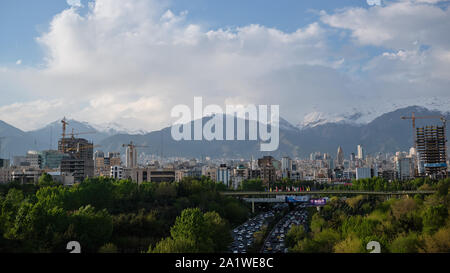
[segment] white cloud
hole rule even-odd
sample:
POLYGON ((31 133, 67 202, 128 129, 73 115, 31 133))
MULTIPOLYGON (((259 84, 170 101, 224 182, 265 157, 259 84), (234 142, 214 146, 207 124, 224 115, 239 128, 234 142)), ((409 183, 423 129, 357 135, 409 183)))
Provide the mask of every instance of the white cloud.
POLYGON ((373 7, 368 9, 360 8, 348 8, 333 14, 322 13, 322 21, 327 24, 333 27, 346 29, 350 30, 352 36, 356 42, 362 45, 370 45, 381 46, 389 48, 399 48, 412 49, 414 41, 418 41, 440 47, 449 47, 450 43, 450 35, 444 35, 450 28, 450 9, 442 9, 434 5, 430 5, 419 2, 405 1, 400 2, 392 2, 383 7, 373 7))
POLYGON ((23 88, 39 92, 41 96, 63 98, 79 104, 80 108, 70 115, 99 123, 101 118, 106 122, 124 119, 131 128, 155 129, 169 124, 170 107, 180 103, 192 103, 193 95, 202 95, 208 103, 223 104, 226 100, 238 97, 250 101, 268 104, 267 93, 273 92, 256 84, 259 78, 266 78, 274 71, 297 65, 335 66, 335 61, 326 56, 327 47, 323 41, 325 34, 317 22, 291 33, 287 33, 259 25, 250 25, 238 28, 212 30, 186 22, 187 11, 177 15, 156 1, 106 0, 97 0, 84 17, 75 9, 68 9, 57 15, 50 24, 49 31, 37 39, 47 52, 45 69, 17 72, 22 78, 27 76, 27 81, 21 84, 23 88), (160 102, 164 102, 165 107, 160 108, 160 102))
POLYGON ((382 2, 381 0, 368 0, 366 1, 368 5, 372 6, 376 5, 379 6, 383 3, 382 2))
POLYGON ((72 7, 78 8, 79 7, 83 7, 83 6, 80 0, 67 0, 67 4, 72 7))
POLYGON ((192 105, 194 96, 203 96, 205 104, 243 103, 262 104, 280 104, 281 115, 294 123, 298 123, 309 111, 336 111, 379 98, 400 99, 420 91, 427 82, 427 90, 439 94, 448 86, 450 57, 449 36, 443 35, 449 28, 449 11, 429 4, 408 2, 397 2, 369 8, 349 8, 330 14, 322 13, 321 22, 315 22, 290 33, 256 24, 226 29, 209 29, 202 25, 190 23, 188 11, 176 14, 162 1, 150 0, 97 0, 89 4, 89 11, 85 14, 75 8, 69 8, 54 17, 47 32, 37 39, 46 52, 44 68, 0 68, 0 89, 27 98, 24 102, 0 106, 0 118, 24 129, 33 129, 63 116, 94 123, 116 122, 130 129, 154 130, 170 124, 170 107, 181 103, 192 105), (330 36, 336 29, 350 31, 354 44, 348 46, 348 53, 334 49, 330 44, 330 36), (358 56, 361 44, 382 47, 385 53, 370 59, 367 63, 361 63, 358 56), (419 49, 423 44, 431 46, 427 51, 419 49))
POLYGON ((68 106, 64 101, 59 99, 53 100, 39 100, 26 102, 16 103, 4 106, 0 106, 0 116, 2 120, 8 123, 13 124, 17 127, 23 130, 30 130, 39 128, 45 126, 47 123, 55 120, 55 116, 58 117, 63 115, 63 112, 61 110, 68 106))

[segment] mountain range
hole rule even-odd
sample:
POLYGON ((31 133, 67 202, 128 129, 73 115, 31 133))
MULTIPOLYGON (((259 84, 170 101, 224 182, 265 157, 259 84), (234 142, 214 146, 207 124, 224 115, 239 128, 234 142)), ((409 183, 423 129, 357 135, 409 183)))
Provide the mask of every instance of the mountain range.
MULTIPOLYGON (((128 133, 124 130, 118 130, 110 126, 93 126, 88 123, 69 120, 68 135, 73 131, 91 133, 78 136, 87 139, 100 146, 96 149, 106 152, 113 151, 125 152, 122 145, 131 141, 139 145, 144 145, 149 147, 140 149, 139 153, 158 155, 162 154, 166 157, 192 157, 201 158, 207 156, 214 158, 246 158, 268 155, 279 157, 286 155, 293 157, 306 158, 310 153, 318 151, 328 153, 335 157, 338 146, 342 147, 347 158, 351 152, 356 153, 356 146, 361 144, 369 154, 402 151, 407 151, 412 146, 413 138, 413 132, 410 120, 402 120, 401 116, 410 116, 413 111, 418 116, 429 116, 444 115, 450 119, 450 115, 437 110, 430 110, 424 107, 414 106, 409 106, 385 113, 366 123, 355 123, 338 120, 325 121, 319 117, 320 122, 312 123, 307 125, 295 126, 280 118, 280 145, 277 151, 269 153, 260 151, 260 141, 174 141, 171 136, 171 127, 165 128, 159 131, 132 133, 128 133)), ((23 155, 30 150, 39 150, 56 149, 58 139, 61 134, 61 122, 57 121, 37 130, 25 132, 0 120, 0 157, 6 158, 18 155, 23 155)), ((438 119, 427 119, 425 120, 417 120, 417 127, 428 125, 439 125, 443 123, 438 119)), ((204 117, 204 123, 210 118, 204 117)))

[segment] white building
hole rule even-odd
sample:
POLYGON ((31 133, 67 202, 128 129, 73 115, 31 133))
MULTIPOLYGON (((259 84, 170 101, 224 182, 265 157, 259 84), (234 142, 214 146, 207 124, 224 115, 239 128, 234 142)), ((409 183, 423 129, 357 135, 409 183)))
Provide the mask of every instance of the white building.
POLYGON ((222 164, 217 170, 217 182, 221 182, 227 186, 230 186, 231 178, 231 169, 224 164, 222 164))
POLYGON ((363 145, 358 145, 357 148, 357 155, 358 159, 363 160, 364 160, 365 156, 363 147, 361 146, 363 145))
POLYGON ((111 166, 111 172, 110 177, 116 179, 120 180, 123 179, 124 171, 123 167, 121 166, 111 166))

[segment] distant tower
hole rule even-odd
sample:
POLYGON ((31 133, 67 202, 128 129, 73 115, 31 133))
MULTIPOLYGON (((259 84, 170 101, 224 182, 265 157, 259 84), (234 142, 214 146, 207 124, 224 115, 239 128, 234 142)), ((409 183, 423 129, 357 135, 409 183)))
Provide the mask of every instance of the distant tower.
POLYGON ((362 145, 358 145, 357 148, 358 159, 363 160, 364 160, 364 151, 362 145))
POLYGON ((341 146, 338 147, 337 156, 337 161, 339 166, 342 166, 343 164, 344 159, 344 155, 343 150, 341 146))
POLYGON ((126 151, 126 167, 129 168, 135 168, 137 165, 137 156, 136 147, 133 145, 128 145, 126 151))

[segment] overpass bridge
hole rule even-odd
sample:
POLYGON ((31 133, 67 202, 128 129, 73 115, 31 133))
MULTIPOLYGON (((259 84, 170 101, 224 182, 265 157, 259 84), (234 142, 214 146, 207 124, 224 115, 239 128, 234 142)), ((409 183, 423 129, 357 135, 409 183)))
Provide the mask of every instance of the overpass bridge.
POLYGON ((391 196, 412 195, 419 194, 423 194, 428 195, 433 194, 437 191, 425 190, 419 190, 415 191, 411 190, 409 191, 317 191, 287 192, 275 192, 253 191, 235 191, 221 192, 220 194, 227 196, 234 196, 238 197, 245 196, 264 196, 269 197, 267 196, 288 195, 368 195, 391 196))
POLYGON ((293 192, 260 192, 256 191, 224 192, 219 193, 225 196, 234 196, 240 198, 242 198, 245 202, 252 203, 252 210, 254 213, 255 207, 255 203, 282 203, 286 202, 286 196, 308 196, 345 195, 367 195, 384 196, 390 198, 393 196, 399 196, 406 195, 406 196, 418 194, 423 194, 427 195, 436 193, 433 191, 422 191, 417 191, 315 191, 293 192))

